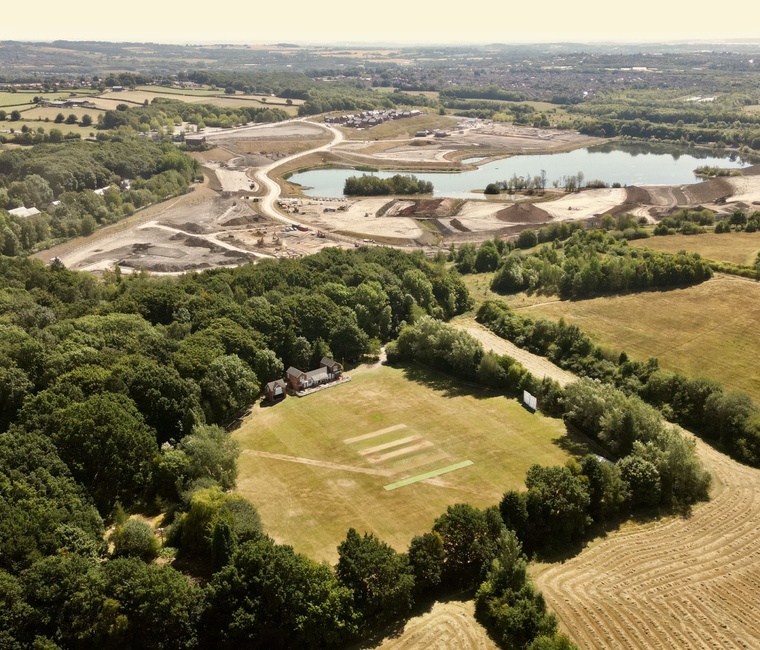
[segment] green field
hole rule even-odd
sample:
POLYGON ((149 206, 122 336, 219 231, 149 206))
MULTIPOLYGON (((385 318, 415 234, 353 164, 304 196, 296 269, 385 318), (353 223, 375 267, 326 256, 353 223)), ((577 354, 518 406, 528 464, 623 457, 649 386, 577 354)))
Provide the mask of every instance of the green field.
POLYGON ((293 116, 297 113, 298 105, 304 103, 300 100, 292 100, 292 105, 287 105, 285 99, 276 97, 264 97, 260 95, 245 95, 239 94, 226 96, 219 90, 213 91, 201 89, 186 90, 153 86, 142 86, 133 91, 127 90, 120 92, 107 92, 92 101, 99 107, 105 109, 113 108, 119 103, 125 103, 129 105, 142 105, 146 100, 150 103, 155 98, 159 97, 181 101, 192 104, 197 104, 201 103, 230 108, 251 106, 262 107, 278 108, 293 116))
POLYGON ((12 128, 18 134, 25 125, 34 132, 41 128, 48 134, 52 128, 60 129, 65 135, 71 132, 79 133, 81 137, 85 138, 96 132, 97 116, 99 112, 97 109, 69 109, 33 108, 29 110, 21 110, 21 119, 17 121, 7 121, 0 122, 0 132, 9 135, 12 128), (88 112, 93 119, 93 124, 87 128, 77 124, 55 123, 54 120, 58 113, 63 113, 66 117, 72 112, 80 117, 88 112), (44 121, 46 116, 49 121, 44 121))
POLYGON ((405 550, 412 537, 427 531, 449 504, 465 502, 481 507, 497 504, 504 490, 521 487, 527 469, 535 463, 548 465, 564 463, 570 455, 562 421, 527 412, 517 401, 457 384, 422 370, 372 366, 351 371, 352 381, 302 398, 290 397, 273 407, 255 408, 234 436, 241 444, 237 490, 258 507, 268 534, 312 557, 332 562, 337 558, 336 548, 350 527, 373 533, 400 550, 405 550), (391 489, 384 489, 403 480, 446 469, 448 473, 391 489))
POLYGON ((534 317, 542 316, 556 320, 560 318, 577 325, 598 343, 618 352, 624 350, 634 359, 645 360, 649 357, 658 357, 661 367, 695 377, 702 376, 720 381, 727 389, 745 392, 760 404, 760 339, 757 335, 757 325, 760 320, 760 283, 731 276, 719 276, 709 281, 689 288, 646 292, 576 301, 556 301, 520 309, 519 313, 534 317))
POLYGON ((737 264, 753 264, 760 249, 760 233, 733 232, 722 234, 709 233, 698 235, 679 235, 652 237, 646 239, 634 240, 629 243, 634 246, 650 248, 655 250, 676 253, 683 250, 696 252, 708 259, 731 262, 737 264))
POLYGON ((50 100, 61 100, 68 99, 73 96, 81 98, 86 96, 90 96, 97 91, 80 90, 75 93, 67 90, 53 93, 33 92, 0 92, 0 107, 7 112, 21 106, 33 105, 33 97, 41 97, 50 100))

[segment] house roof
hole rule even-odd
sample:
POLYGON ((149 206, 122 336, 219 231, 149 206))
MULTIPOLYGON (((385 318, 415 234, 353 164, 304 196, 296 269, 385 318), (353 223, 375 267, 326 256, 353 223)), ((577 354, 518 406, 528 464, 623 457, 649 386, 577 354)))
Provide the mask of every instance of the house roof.
POLYGON ((286 374, 286 375, 291 376, 299 376, 306 373, 292 366, 287 369, 286 374))
POLYGON ((330 358, 326 356, 322 358, 320 362, 322 366, 327 366, 331 367, 335 365, 339 365, 341 364, 337 364, 337 362, 330 358))
POLYGON ((328 379, 328 375, 326 367, 320 367, 322 368, 315 369, 307 372, 306 375, 309 380, 324 380, 328 379))

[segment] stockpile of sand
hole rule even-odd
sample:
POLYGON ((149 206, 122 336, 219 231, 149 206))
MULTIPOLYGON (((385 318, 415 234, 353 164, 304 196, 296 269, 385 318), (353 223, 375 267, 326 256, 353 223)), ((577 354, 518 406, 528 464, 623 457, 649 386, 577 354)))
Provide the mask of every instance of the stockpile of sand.
POLYGON ((706 181, 684 186, 683 191, 686 196, 688 204, 708 203, 712 203, 720 199, 724 199, 729 197, 734 193, 734 189, 727 179, 721 178, 717 178, 706 181))
POLYGON ((501 221, 509 223, 522 224, 537 224, 549 222, 552 218, 550 214, 533 203, 521 202, 502 209, 496 213, 496 217, 501 221))

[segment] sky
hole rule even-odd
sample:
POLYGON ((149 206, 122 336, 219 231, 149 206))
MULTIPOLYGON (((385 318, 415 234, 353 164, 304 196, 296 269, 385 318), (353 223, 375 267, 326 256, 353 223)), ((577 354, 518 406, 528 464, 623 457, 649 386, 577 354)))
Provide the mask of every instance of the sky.
POLYGON ((19 1, 6 2, 0 12, 0 40, 49 41, 58 39, 174 43, 334 43, 396 44, 427 43, 625 42, 712 41, 752 39, 760 43, 760 4, 755 0, 732 0, 722 12, 720 5, 681 0, 640 0, 623 4, 602 0, 545 0, 541 1, 469 0, 462 2, 419 0, 383 0, 379 2, 332 2, 297 0, 282 2, 262 0, 229 0, 220 3, 168 0, 131 0, 125 3, 68 3, 61 0, 34 0, 31 6, 19 1))

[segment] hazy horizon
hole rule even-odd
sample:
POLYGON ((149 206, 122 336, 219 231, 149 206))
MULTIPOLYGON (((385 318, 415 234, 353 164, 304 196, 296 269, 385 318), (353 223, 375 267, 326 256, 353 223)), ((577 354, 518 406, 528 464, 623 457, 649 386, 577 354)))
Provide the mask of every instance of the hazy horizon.
POLYGON ((704 13, 682 0, 668 4, 651 0, 640 0, 633 9, 614 8, 600 0, 585 0, 572 4, 549 0, 539 5, 509 6, 489 0, 474 0, 446 13, 426 3, 388 0, 376 11, 374 5, 329 6, 304 0, 293 0, 286 5, 256 5, 238 2, 226 3, 221 11, 200 13, 178 3, 157 3, 146 0, 135 0, 112 15, 82 11, 51 0, 34 2, 32 17, 30 7, 17 3, 3 8, 0 41, 48 42, 57 40, 208 45, 216 43, 263 45, 285 42, 306 45, 384 46, 421 45, 608 43, 658 43, 760 41, 754 22, 745 17, 757 14, 756 5, 748 0, 736 0, 728 11, 704 13))

